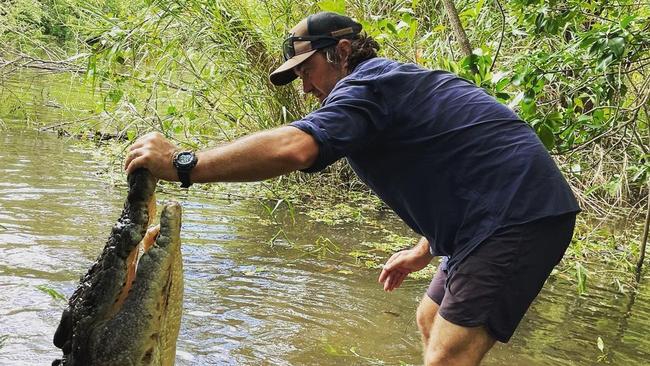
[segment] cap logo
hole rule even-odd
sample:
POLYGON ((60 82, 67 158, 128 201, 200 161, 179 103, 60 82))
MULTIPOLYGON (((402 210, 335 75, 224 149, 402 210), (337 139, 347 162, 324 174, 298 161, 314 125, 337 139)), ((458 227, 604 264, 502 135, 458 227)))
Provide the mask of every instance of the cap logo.
POLYGON ((338 37, 353 33, 354 33, 354 31, 352 27, 348 27, 335 31, 331 32, 331 35, 334 37, 338 37))

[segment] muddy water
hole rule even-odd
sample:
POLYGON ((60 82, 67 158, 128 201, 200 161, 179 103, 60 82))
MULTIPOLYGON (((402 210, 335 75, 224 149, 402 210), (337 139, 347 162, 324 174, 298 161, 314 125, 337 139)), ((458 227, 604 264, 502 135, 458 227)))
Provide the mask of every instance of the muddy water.
MULTIPOLYGON (((182 235, 185 278, 184 314, 177 350, 177 365, 383 365, 420 364, 420 346, 413 313, 427 281, 410 281, 395 293, 385 294, 376 283, 377 270, 360 268, 347 253, 360 248, 360 241, 381 241, 377 233, 354 226, 330 227, 311 223, 298 213, 295 224, 288 219, 282 228, 290 239, 268 243, 278 232, 278 225, 263 225, 269 219, 261 205, 255 200, 231 200, 203 195, 187 195, 168 189, 158 194, 158 200, 173 199, 181 201, 184 209, 182 235), (334 251, 317 251, 315 244, 326 238, 339 247, 334 251)), ((0 325, 0 365, 46 365, 61 353, 50 343, 65 302, 50 296, 37 287, 46 286, 69 296, 100 251, 119 213, 126 193, 124 184, 113 185, 100 175, 104 168, 90 153, 50 133, 38 132, 28 120, 51 124, 64 117, 55 98, 75 98, 73 83, 52 76, 47 86, 33 78, 0 85, 3 127, 0 136, 0 325), (6 94, 18 88, 35 90, 22 96, 20 104, 6 94), (48 91, 55 84, 57 91, 48 91)), ((647 276, 639 288, 621 293, 611 279, 616 276, 607 269, 590 266, 589 294, 578 297, 573 283, 563 275, 553 276, 521 324, 510 345, 498 345, 486 358, 484 365, 650 365, 650 293, 647 276), (598 350, 598 336, 603 340, 604 351, 598 350)))

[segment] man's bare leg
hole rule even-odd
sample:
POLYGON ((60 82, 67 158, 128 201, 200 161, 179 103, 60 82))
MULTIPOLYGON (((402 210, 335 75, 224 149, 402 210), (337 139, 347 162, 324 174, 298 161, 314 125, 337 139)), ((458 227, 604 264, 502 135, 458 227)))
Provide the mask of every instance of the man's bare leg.
POLYGON ((495 343, 495 339, 487 332, 486 328, 482 326, 476 327, 463 327, 452 323, 444 319, 438 314, 436 314, 429 336, 429 341, 425 349, 425 366, 474 366, 479 365, 482 359, 495 343))
POLYGON ((424 294, 417 309, 416 318, 417 324, 421 334, 423 345, 423 351, 427 352, 426 351, 427 346, 429 342, 431 329, 432 329, 439 307, 439 305, 435 302, 426 294, 424 294))

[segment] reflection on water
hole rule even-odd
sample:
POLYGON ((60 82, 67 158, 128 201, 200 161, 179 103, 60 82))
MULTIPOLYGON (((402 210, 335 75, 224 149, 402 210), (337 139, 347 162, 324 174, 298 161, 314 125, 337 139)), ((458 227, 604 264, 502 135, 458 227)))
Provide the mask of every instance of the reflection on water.
MULTIPOLYGON (((358 243, 374 234, 357 227, 330 228, 313 224, 298 216, 296 223, 288 223, 284 228, 294 245, 284 242, 268 244, 279 228, 261 224, 262 211, 258 203, 189 196, 169 197, 175 193, 158 194, 158 200, 173 198, 182 202, 184 209, 182 236, 185 278, 184 313, 178 345, 177 365, 379 365, 420 364, 420 342, 414 318, 418 300, 427 285, 426 281, 410 281, 395 293, 385 294, 376 282, 377 270, 360 269, 346 253, 359 248, 358 243), (341 246, 341 254, 309 255, 295 247, 313 244, 321 235, 341 246)), ((73 150, 66 141, 33 130, 21 122, 2 117, 8 125, 0 138, 0 320, 0 336, 8 336, 0 353, 0 365, 45 365, 61 353, 50 343, 65 302, 51 298, 35 286, 45 285, 70 296, 79 279, 99 253, 121 209, 125 195, 124 186, 114 187, 97 177, 102 166, 89 159, 89 154, 73 150)), ((650 357, 650 341, 645 332, 650 322, 650 292, 646 282, 634 293, 620 294, 604 275, 600 280, 593 269, 589 296, 577 296, 574 286, 559 275, 551 279, 527 315, 510 344, 497 346, 486 359, 484 365, 595 365, 604 362, 617 365, 646 365, 650 357), (598 336, 604 340, 604 354, 597 347, 598 336)), ((40 118, 54 118, 44 113, 40 118)))

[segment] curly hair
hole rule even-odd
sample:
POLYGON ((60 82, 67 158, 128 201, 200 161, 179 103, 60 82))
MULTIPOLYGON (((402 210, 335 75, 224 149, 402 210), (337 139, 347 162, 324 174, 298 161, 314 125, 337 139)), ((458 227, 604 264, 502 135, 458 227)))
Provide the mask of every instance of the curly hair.
MULTIPOLYGON (((351 72, 362 62, 372 58, 377 57, 377 53, 380 48, 379 44, 370 36, 369 36, 364 32, 351 39, 351 53, 347 60, 348 62, 348 72, 351 72)), ((336 50, 337 45, 332 45, 334 46, 327 47, 320 50, 325 56, 328 62, 332 64, 340 64, 340 57, 336 50)))

